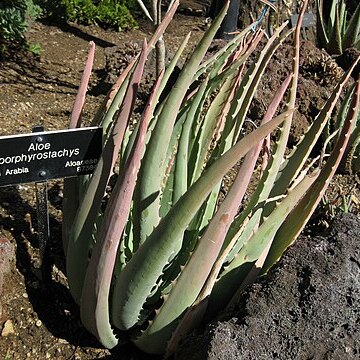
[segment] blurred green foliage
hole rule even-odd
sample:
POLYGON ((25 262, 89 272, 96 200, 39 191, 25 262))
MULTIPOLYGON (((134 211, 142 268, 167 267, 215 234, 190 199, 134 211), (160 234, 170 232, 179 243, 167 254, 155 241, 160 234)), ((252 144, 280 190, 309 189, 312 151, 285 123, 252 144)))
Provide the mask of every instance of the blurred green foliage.
POLYGON ((4 55, 9 47, 16 47, 26 45, 25 34, 28 29, 30 23, 43 15, 43 10, 32 0, 2 0, 0 3, 0 56, 4 55))
MULTIPOLYGON (((26 42, 25 35, 30 26, 32 21, 41 18, 48 18, 53 21, 60 22, 72 21, 84 24, 95 24, 107 28, 111 28, 120 31, 137 27, 137 23, 132 14, 138 9, 136 0, 0 0, 0 57, 2 57, 7 53, 9 49, 28 48, 33 53, 34 47, 26 42)), ((40 53, 36 49, 35 53, 40 53)))
POLYGON ((72 21, 87 25, 90 24, 97 24, 106 28, 112 28, 119 31, 136 27, 137 23, 131 14, 137 9, 137 5, 136 0, 53 0, 34 0, 46 11, 46 16, 58 21, 72 21))

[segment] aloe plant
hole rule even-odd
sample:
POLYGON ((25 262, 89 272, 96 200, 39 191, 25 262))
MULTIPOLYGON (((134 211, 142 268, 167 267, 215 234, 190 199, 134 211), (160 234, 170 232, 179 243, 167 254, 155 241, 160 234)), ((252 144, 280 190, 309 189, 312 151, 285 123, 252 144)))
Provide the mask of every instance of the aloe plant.
MULTIPOLYGON (((285 153, 295 104, 299 67, 299 47, 300 25, 295 30, 294 58, 292 72, 275 95, 259 127, 244 136, 243 129, 247 112, 266 67, 273 54, 293 30, 286 30, 286 24, 278 28, 253 61, 248 60, 264 34, 260 29, 254 33, 252 24, 206 61, 202 60, 227 10, 227 4, 196 47, 171 90, 162 96, 166 84, 188 41, 187 36, 169 66, 155 84, 141 119, 136 124, 132 123, 132 113, 147 56, 171 19, 178 4, 175 0, 149 43, 144 42, 142 51, 118 79, 92 122, 103 127, 104 139, 103 153, 92 176, 66 179, 64 190, 64 224, 63 239, 67 262, 67 273, 71 294, 80 306, 82 322, 107 348, 115 347, 123 331, 127 331, 135 344, 144 351, 151 353, 173 352, 181 338, 206 316, 213 316, 223 307, 234 302, 243 287, 276 262, 283 251, 294 241, 315 208, 327 186, 343 153, 354 117, 353 110, 348 113, 334 150, 324 163, 323 157, 309 159, 310 153, 322 132, 352 70, 345 74, 302 140, 288 157, 285 153), (258 159, 264 145, 269 156, 262 159, 262 170, 256 189, 245 206, 243 199, 258 168, 258 159), (239 169, 231 187, 222 199, 222 179, 236 165, 239 169), (270 148, 269 135, 277 128, 276 145, 270 148), (279 110, 279 105, 289 87, 289 96, 284 109, 279 110), (111 175, 117 178, 109 194, 108 185, 111 175)), ((72 126, 81 126, 81 115, 93 54, 92 48, 72 116, 72 126)), ((359 106, 359 83, 352 96, 354 112, 359 106)), ((306 7, 306 1, 298 20, 300 24, 306 7)))
MULTIPOLYGON (((342 160, 340 165, 340 169, 345 172, 356 173, 360 171, 360 111, 358 110, 356 114, 356 120, 353 128, 342 160)), ((339 112, 336 116, 333 121, 329 122, 326 133, 328 140, 326 144, 328 149, 333 149, 335 143, 339 137, 339 133, 349 112, 352 111, 351 106, 351 100, 354 95, 356 84, 354 84, 348 91, 343 102, 342 103, 339 112), (332 132, 332 135, 329 133, 332 132)))
POLYGON ((329 13, 327 17, 324 12, 324 0, 317 0, 317 34, 319 45, 323 48, 330 54, 338 55, 343 53, 344 50, 348 48, 353 47, 360 50, 360 3, 356 8, 352 15, 349 14, 345 0, 332 0, 328 1, 329 13))

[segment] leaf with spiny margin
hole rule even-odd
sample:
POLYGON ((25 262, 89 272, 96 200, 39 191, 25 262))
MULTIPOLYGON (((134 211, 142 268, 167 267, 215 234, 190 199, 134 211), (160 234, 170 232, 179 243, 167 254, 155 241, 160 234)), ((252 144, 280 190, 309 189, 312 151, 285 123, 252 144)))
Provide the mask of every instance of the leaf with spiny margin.
MULTIPOLYGON (((216 206, 219 190, 220 192, 221 181, 214 188, 207 200, 202 206, 195 216, 184 235, 182 247, 174 263, 174 270, 170 270, 164 276, 165 281, 164 287, 168 283, 169 279, 174 279, 178 273, 179 266, 184 265, 197 240, 199 234, 212 217, 216 206)), ((195 161, 189 161, 187 149, 188 149, 191 135, 192 123, 197 121, 196 113, 200 116, 201 110, 199 110, 197 104, 201 104, 201 109, 205 99, 208 95, 206 89, 208 79, 206 79, 197 93, 197 99, 194 100, 194 105, 190 111, 184 125, 180 140, 179 149, 177 155, 177 160, 175 163, 176 169, 181 163, 184 167, 188 167, 188 163, 192 165, 195 161)), ((240 79, 230 78, 225 81, 224 85, 219 91, 212 104, 216 104, 216 106, 212 106, 208 109, 207 114, 211 113, 215 121, 222 122, 226 116, 229 106, 236 88, 236 83, 240 79), (216 101, 219 97, 221 101, 216 101)), ((182 192, 178 191, 174 187, 174 204, 178 199, 188 188, 188 184, 183 184, 182 192)), ((180 176, 187 178, 184 173, 177 172, 176 179, 180 176)), ((191 185, 196 179, 189 177, 189 185, 191 185)), ((197 147, 202 148, 206 145, 202 144, 197 147)), ((193 170, 189 170, 189 174, 193 173, 193 170)), ((201 172, 196 178, 200 176, 201 172)))
POLYGON ((343 37, 342 42, 343 49, 346 49, 354 46, 358 40, 358 39, 360 35, 360 3, 359 3, 350 20, 347 27, 343 37))
POLYGON ((220 67, 213 68, 210 73, 209 77, 212 90, 215 90, 220 87, 223 82, 230 77, 239 72, 239 68, 244 67, 245 62, 254 51, 263 37, 263 33, 259 31, 253 35, 246 45, 239 44, 240 49, 235 52, 231 54, 231 58, 227 59, 227 63, 220 67))
POLYGON ((255 49, 262 38, 264 34, 261 30, 257 30, 255 33, 251 33, 247 38, 240 38, 238 41, 238 47, 234 49, 232 53, 229 54, 228 52, 221 57, 219 59, 213 66, 210 70, 209 77, 211 79, 216 83, 215 79, 230 76, 232 72, 236 71, 245 61, 248 57, 255 49))
POLYGON ((210 105, 205 115, 199 131, 198 140, 195 153, 191 156, 192 160, 190 164, 194 164, 194 168, 192 174, 191 183, 198 179, 204 168, 204 165, 209 152, 210 145, 215 147, 217 139, 214 139, 215 131, 222 126, 221 125, 227 117, 230 107, 231 102, 233 99, 235 91, 238 85, 238 74, 234 74, 233 76, 228 77, 220 87, 218 92, 212 100, 210 105))
MULTIPOLYGON (((155 108, 159 101, 159 99, 169 79, 173 72, 175 67, 179 60, 189 40, 191 33, 188 33, 169 64, 166 69, 157 93, 155 96, 153 104, 154 108, 155 108)), ((132 132, 129 128, 129 138, 127 142, 123 144, 123 158, 120 164, 120 172, 124 163, 126 163, 128 157, 130 153, 135 140, 138 129, 138 122, 132 132)), ((151 124, 149 127, 147 135, 147 142, 156 123, 158 116, 154 116, 151 120, 151 124)))
POLYGON ((300 200, 309 189, 316 179, 316 175, 311 176, 307 176, 294 188, 290 190, 285 198, 278 204, 270 215, 260 226, 236 255, 230 263, 225 269, 220 278, 215 284, 213 291, 209 299, 209 307, 208 311, 212 316, 219 311, 219 304, 226 304, 231 300, 239 287, 253 267, 253 263, 260 257, 263 252, 270 244, 279 228, 293 208, 296 203, 300 200))
MULTIPOLYGON (((233 250, 227 255, 227 261, 231 261, 238 252, 245 248, 249 242, 252 234, 259 226, 265 203, 268 199, 270 193, 283 160, 290 131, 292 116, 283 123, 279 139, 276 144, 276 150, 272 155, 255 191, 251 198, 249 203, 243 212, 234 222, 227 235, 223 250, 227 249, 230 243, 234 241, 234 237, 239 237, 236 241, 233 250)), ((298 18, 298 20, 295 31, 294 43, 294 52, 292 69, 293 75, 285 80, 278 93, 274 98, 268 111, 270 117, 276 109, 287 88, 291 82, 289 98, 286 109, 295 107, 296 92, 298 80, 299 68, 299 55, 300 31, 307 2, 305 1, 298 18)), ((222 296, 222 290, 225 285, 224 296, 226 292, 229 298, 236 290, 233 286, 226 287, 231 283, 234 285, 232 276, 229 283, 229 272, 232 268, 228 266, 222 273, 216 287, 221 291, 215 290, 210 298, 209 308, 208 312, 213 313, 218 311, 218 304, 223 304, 223 301, 218 302, 218 296, 222 296)), ((286 184, 286 190, 291 184, 286 184)), ((244 274, 243 278, 247 277, 244 274)))
MULTIPOLYGON (((119 177, 112 192, 112 195, 106 208, 101 230, 97 241, 94 246, 89 264, 86 273, 81 298, 81 318, 84 325, 105 347, 110 348, 114 347, 117 343, 117 339, 114 334, 110 324, 109 311, 109 295, 114 266, 116 262, 119 244, 130 213, 130 209, 138 172, 140 166, 145 140, 146 131, 154 109, 153 104, 155 94, 157 93, 161 78, 161 76, 155 85, 143 115, 133 149, 129 157, 126 169, 119 177)), ((145 56, 141 56, 139 63, 145 63, 145 56)), ((146 42, 143 49, 143 54, 146 55, 146 42)))
MULTIPOLYGON (((241 234, 237 242, 227 259, 230 260, 249 238, 253 229, 257 228, 260 222, 263 211, 264 202, 268 199, 270 193, 281 166, 286 149, 291 126, 292 116, 282 124, 279 140, 276 143, 276 149, 269 160, 268 165, 263 174, 256 189, 247 206, 240 216, 236 219, 228 234, 225 246, 226 247, 236 234, 241 234), (243 223, 248 216, 250 216, 249 223, 244 228, 243 223), (244 230, 241 233, 241 227, 244 230)), ((299 70, 299 57, 300 31, 307 2, 305 2, 299 16, 295 31, 294 42, 294 52, 292 68, 292 77, 285 80, 280 89, 280 91, 282 97, 291 80, 289 99, 286 108, 289 109, 295 107, 296 94, 299 70)), ((290 185, 287 182, 286 188, 290 185)))
POLYGON ((269 40, 265 47, 258 56, 256 61, 251 64, 235 94, 223 129, 222 140, 217 148, 214 150, 212 158, 215 159, 230 148, 237 140, 244 121, 245 115, 259 83, 263 72, 268 62, 275 51, 285 39, 293 30, 279 36, 286 24, 285 24, 279 28, 269 40))
MULTIPOLYGON (((282 34, 281 33, 287 24, 285 23, 276 30, 271 38, 267 42, 264 48, 260 53, 255 61, 251 64, 249 69, 246 73, 240 85, 237 97, 237 101, 233 101, 233 107, 229 110, 233 120, 236 118, 235 125, 231 131, 233 135, 232 140, 233 145, 238 139, 247 113, 258 86, 262 78, 262 76, 270 60, 274 53, 292 31, 292 29, 282 34)), ((230 127, 233 121, 230 121, 229 123, 230 127)))
MULTIPOLYGON (((251 197, 249 203, 243 211, 233 223, 227 235, 224 247, 227 247, 229 242, 237 235, 243 226, 243 228, 240 237, 239 234, 235 245, 228 255, 226 261, 230 261, 243 245, 250 236, 252 231, 258 227, 262 211, 261 205, 268 197, 281 164, 284 153, 284 149, 279 146, 271 156, 269 163, 262 176, 254 193, 251 197), (251 215, 245 228, 243 225, 245 220, 251 213, 251 215)), ((270 104, 264 117, 264 121, 268 121, 269 118, 273 117, 291 81, 292 77, 288 76, 276 93, 270 104)), ((283 141, 287 140, 284 136, 283 141)))
MULTIPOLYGON (((174 193, 175 179, 174 177, 176 157, 177 157, 179 144, 179 139, 183 131, 184 124, 189 118, 189 114, 195 106, 197 101, 196 100, 192 101, 189 101, 183 106, 178 115, 178 118, 174 126, 173 132, 171 137, 167 155, 166 154, 166 159, 167 167, 163 181, 162 188, 162 196, 161 198, 159 214, 161 218, 165 216, 172 206, 174 201, 174 193)), ((196 93, 196 97, 202 98, 203 94, 196 93)))
POLYGON ((353 98, 351 107, 337 142, 331 154, 319 175, 316 182, 312 185, 307 193, 304 197, 297 205, 290 214, 277 233, 271 247, 262 272, 266 272, 272 265, 276 263, 285 250, 293 243, 306 224, 325 192, 338 166, 345 151, 353 126, 357 119, 357 114, 359 110, 360 90, 360 81, 358 80, 356 89, 353 98))
MULTIPOLYGON (((207 101, 213 93, 212 85, 208 85, 209 78, 205 77, 206 85, 202 90, 202 94, 197 95, 201 97, 201 101, 198 106, 194 114, 193 120, 191 123, 191 128, 189 134, 187 158, 188 163, 187 165, 188 169, 187 173, 188 173, 187 181, 189 187, 194 181, 194 175, 197 164, 197 160, 200 149, 199 144, 200 144, 199 140, 201 136, 202 128, 204 121, 204 107, 209 106, 207 101)), ((189 117, 189 126, 192 119, 189 117)))
MULTIPOLYGON (((218 134, 223 133, 225 122, 231 108, 231 104, 238 89, 245 62, 252 53, 262 38, 262 33, 258 33, 253 36, 248 44, 244 46, 241 52, 228 61, 227 68, 211 80, 210 84, 219 88, 207 111, 202 124, 199 128, 199 132, 197 136, 196 144, 193 144, 189 163, 192 169, 188 172, 193 175, 189 178, 192 183, 199 177, 205 166, 205 162, 212 163, 210 148, 215 148, 218 142, 222 139, 230 146, 232 139, 221 138, 218 134)), ((228 148, 225 144, 221 147, 226 151, 228 148)), ((217 151, 214 155, 217 156, 217 151)))
POLYGON ((292 30, 285 34, 279 35, 285 25, 281 26, 269 40, 265 47, 247 71, 236 93, 230 109, 228 117, 225 122, 225 126, 223 132, 223 138, 224 140, 214 152, 214 156, 215 158, 227 150, 233 144, 237 141, 239 133, 241 129, 249 106, 265 68, 273 53, 286 37, 292 30))
POLYGON ((117 277, 131 257, 134 251, 133 243, 134 239, 133 225, 132 214, 132 209, 131 209, 129 217, 120 243, 117 262, 114 268, 113 277, 117 277))
POLYGON ((135 325, 148 296, 157 280, 161 275, 166 264, 181 241, 185 230, 198 210, 213 188, 230 168, 236 164, 256 143, 266 136, 289 116, 291 112, 286 112, 255 130, 242 139, 220 158, 198 179, 172 208, 133 256, 119 276, 117 283, 119 291, 114 292, 112 308, 114 324, 121 329, 128 329, 135 325))
MULTIPOLYGON (((254 216, 250 220, 251 226, 246 227, 240 238, 240 235, 236 246, 229 256, 230 259, 248 238, 250 229, 257 227, 259 222, 262 211, 261 207, 255 207, 258 203, 266 200, 281 164, 286 147, 292 116, 286 120, 281 128, 281 134, 280 139, 277 144, 277 149, 270 161, 265 175, 261 179, 256 191, 252 197, 249 204, 240 216, 234 222, 230 230, 224 245, 226 247, 228 243, 235 235, 239 233, 243 223, 248 215, 252 212, 254 208, 257 209, 254 216)), ((289 78, 282 86, 280 92, 282 97, 290 81, 292 81, 290 99, 287 108, 294 107, 296 94, 298 61, 298 50, 297 54, 294 58, 294 63, 293 67, 294 75, 291 79, 289 78)), ((263 53, 258 57, 264 59, 260 61, 261 67, 266 66, 271 57, 281 43, 289 33, 288 33, 272 46, 268 48, 269 54, 263 53)), ((272 36, 279 36, 280 30, 272 36)), ((301 20, 303 14, 299 14, 299 19, 301 20)), ((258 75, 254 75, 256 80, 258 75)), ((253 77, 252 73, 249 78, 253 77)))
MULTIPOLYGON (((245 193, 248 182, 252 174, 251 168, 253 168, 255 161, 249 156, 246 161, 245 166, 245 174, 239 174, 236 181, 218 211, 209 225, 195 250, 177 279, 167 299, 163 304, 151 324, 140 337, 135 340, 136 345, 147 352, 156 353, 161 353, 164 349, 172 333, 175 329, 180 318, 184 313, 194 302, 198 296, 218 256, 227 229, 232 219, 235 215, 243 194, 245 193)), ((258 143, 259 139, 257 139, 254 144, 258 143)))
MULTIPOLYGON (((192 305, 181 320, 172 336, 171 346, 174 346, 181 341, 180 334, 184 335, 194 327, 196 323, 200 321, 201 314, 205 314, 205 307, 206 299, 210 294, 223 263, 227 254, 221 253, 226 234, 237 213, 254 171, 262 146, 263 141, 260 141, 246 156, 228 193, 210 222, 199 242, 197 247, 193 252, 189 261, 180 275, 180 279, 184 277, 192 278, 193 288, 198 290, 201 293, 196 298, 196 303, 190 305, 192 305), (195 310, 195 306, 200 306, 199 310, 195 310), (202 271, 197 271, 194 269, 202 269, 202 271), (179 334, 175 340, 175 334, 179 334)), ((263 119, 262 124, 264 124, 272 119, 291 79, 290 76, 287 81, 276 94, 269 107, 263 119)), ((178 279, 175 286, 176 298, 187 291, 180 286, 187 286, 186 282, 182 282, 178 279)), ((168 351, 172 350, 168 346, 168 351)))
MULTIPOLYGON (((217 105, 218 110, 213 113, 217 114, 218 120, 214 119, 218 124, 216 129, 215 127, 215 132, 223 133, 224 123, 228 115, 228 113, 242 75, 242 68, 238 73, 229 78, 224 84, 223 88, 219 92, 212 104, 217 105), (216 99, 220 99, 217 104, 216 103, 216 99)), ((198 225, 198 229, 197 234, 201 233, 208 224, 214 213, 216 207, 221 186, 221 182, 219 182, 213 189, 202 209, 197 215, 194 220, 198 225)), ((206 146, 206 144, 202 144, 199 139, 196 143, 197 148, 192 150, 192 158, 189 162, 192 168, 191 172, 192 176, 189 180, 191 184, 198 178, 205 167, 205 153, 202 161, 199 155, 202 152, 198 150, 206 146), (197 165, 197 169, 192 167, 197 165)), ((231 139, 226 139, 225 135, 215 140, 214 145, 220 140, 221 142, 231 144, 231 139)), ((214 153, 212 152, 209 156, 206 166, 214 162, 214 153)), ((225 144, 222 148, 228 149, 225 144)), ((208 111, 213 112, 210 108, 208 111)))
MULTIPOLYGON (((355 62, 349 70, 344 75, 340 82, 339 82, 329 98, 324 105, 320 112, 316 117, 305 134, 289 155, 285 160, 279 172, 278 177, 270 194, 270 197, 275 197, 283 194, 289 184, 297 175, 305 163, 317 141, 321 135, 324 128, 346 83, 350 77, 352 71, 357 62, 355 62)), ((273 205, 269 204, 265 212, 265 216, 271 212, 273 205)))
POLYGON ((171 201, 173 205, 186 191, 188 187, 188 169, 189 153, 188 155, 189 145, 193 124, 197 122, 200 116, 203 105, 208 94, 207 90, 208 78, 206 77, 200 86, 191 103, 189 110, 186 115, 186 118, 183 124, 174 163, 174 168, 173 189, 171 201))
POLYGON ((329 42, 327 47, 327 51, 332 54, 342 54, 343 49, 342 46, 341 28, 340 19, 339 8, 338 4, 336 4, 335 11, 336 11, 335 16, 335 21, 329 35, 329 42))
MULTIPOLYGON (((64 195, 62 204, 63 208, 62 237, 64 253, 66 254, 69 241, 70 241, 70 234, 72 225, 80 202, 81 194, 80 187, 84 177, 64 178, 64 186, 63 193, 64 195)), ((94 60, 95 46, 95 42, 90 42, 90 48, 84 70, 70 117, 69 129, 77 128, 81 126, 81 116, 85 102, 85 98, 89 82, 94 60)))
POLYGON ((271 242, 277 231, 288 215, 309 190, 311 186, 318 178, 318 173, 315 173, 308 175, 295 186, 295 188, 289 190, 285 198, 278 203, 272 213, 263 222, 255 233, 244 246, 229 265, 227 271, 229 272, 239 266, 246 262, 253 262, 257 260, 263 251, 271 242))
MULTIPOLYGON (((249 203, 239 216, 233 222, 226 236, 221 252, 222 256, 226 256, 226 263, 231 262, 235 256, 249 239, 259 225, 263 207, 263 202, 267 199, 282 159, 283 151, 279 153, 280 146, 272 155, 269 165, 264 172, 255 192, 252 196, 249 203)), ((222 296, 222 292, 228 293, 228 301, 235 289, 228 286, 228 267, 225 267, 218 281, 215 291, 210 295, 207 313, 214 315, 220 310, 220 306, 225 303, 218 298, 219 294, 222 296), (227 290, 221 290, 224 286, 227 290)), ((264 117, 264 122, 268 121, 275 113, 293 77, 289 76, 283 83, 272 100, 264 117)), ((236 281, 239 283, 240 279, 236 281)))
POLYGON ((184 66, 174 86, 166 99, 163 107, 152 133, 145 152, 143 164, 139 181, 139 197, 134 205, 139 223, 138 227, 140 231, 140 243, 143 243, 152 231, 159 221, 160 198, 161 186, 165 170, 167 165, 166 160, 166 154, 170 141, 177 114, 192 80, 193 76, 205 54, 228 9, 229 2, 227 1, 224 7, 205 34, 201 40, 188 61, 184 66))
POLYGON ((77 303, 80 303, 80 299, 83 283, 88 262, 88 257, 90 249, 93 244, 93 234, 95 237, 93 225, 98 214, 105 191, 121 146, 122 139, 134 105, 138 86, 141 79, 147 54, 143 51, 129 82, 128 91, 124 98, 125 103, 116 119, 111 131, 113 131, 105 145, 96 167, 89 181, 85 194, 82 199, 71 230, 71 240, 68 245, 67 258, 67 272, 70 290, 72 295, 77 303))
MULTIPOLYGON (((215 131, 223 132, 224 122, 228 114, 228 112, 242 74, 242 68, 239 73, 235 74, 226 81, 223 88, 221 89, 213 102, 219 109, 213 113, 220 119, 216 120, 218 124, 218 129, 215 128, 215 131), (216 105, 216 99, 220 99, 220 100, 216 105)), ((221 182, 219 182, 213 189, 202 209, 197 214, 194 219, 194 223, 198 224, 198 230, 192 234, 196 236, 207 226, 214 213, 218 199, 219 194, 221 187, 221 182)), ((205 156, 202 161, 199 158, 200 149, 206 145, 201 143, 201 132, 200 130, 199 135, 200 140, 196 140, 196 149, 193 144, 191 157, 189 163, 192 169, 188 171, 192 175, 189 179, 191 185, 198 178, 205 167, 205 156), (198 169, 194 168, 197 166, 198 169)), ((207 162, 208 164, 214 161, 211 153, 207 162)), ((208 111, 212 112, 211 107, 208 111)), ((221 136, 214 144, 220 139, 221 142, 221 136)))
POLYGON ((316 15, 317 19, 316 23, 317 37, 318 37, 320 46, 326 48, 329 40, 328 39, 327 25, 324 19, 323 14, 323 0, 317 0, 317 8, 316 15))
MULTIPOLYGON (((202 63, 194 76, 194 80, 198 79, 202 74, 209 72, 210 68, 219 70, 225 63, 229 57, 235 50, 239 45, 240 41, 242 41, 252 30, 254 24, 251 24, 232 39, 226 44, 217 52, 208 59, 202 63)), ((217 71, 214 73, 216 74, 219 72, 217 71)))

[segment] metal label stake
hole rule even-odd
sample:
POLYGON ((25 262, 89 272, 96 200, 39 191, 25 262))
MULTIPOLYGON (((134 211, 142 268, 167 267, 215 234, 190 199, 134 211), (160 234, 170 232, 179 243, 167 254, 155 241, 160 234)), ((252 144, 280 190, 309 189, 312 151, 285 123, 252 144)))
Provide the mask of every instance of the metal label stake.
MULTIPOLYGON (((35 182, 36 194, 37 214, 38 236, 39 245, 40 261, 40 267, 42 275, 42 279, 46 281, 46 277, 51 277, 50 264, 49 238, 50 238, 49 216, 48 201, 48 184, 47 179, 43 181, 35 182)), ((44 130, 43 126, 38 125, 33 127, 32 132, 43 132, 44 130)), ((46 178, 46 173, 43 169, 39 173, 39 177, 46 178)), ((35 139, 37 143, 43 143, 43 137, 39 136, 35 139)))

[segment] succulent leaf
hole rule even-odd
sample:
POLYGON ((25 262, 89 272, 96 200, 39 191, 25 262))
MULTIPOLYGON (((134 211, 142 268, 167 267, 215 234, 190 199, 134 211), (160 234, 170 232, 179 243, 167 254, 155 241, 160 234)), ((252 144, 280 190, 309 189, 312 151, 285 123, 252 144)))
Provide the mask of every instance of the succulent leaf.
MULTIPOLYGON (((126 170, 122 173, 113 190, 113 194, 104 214, 103 225, 97 241, 93 249, 92 254, 87 270, 84 282, 81 299, 81 317, 84 324, 106 347, 110 348, 116 345, 117 340, 113 333, 110 323, 108 303, 108 299, 110 291, 110 286, 117 255, 118 246, 128 219, 133 194, 136 182, 137 174, 140 166, 143 149, 145 145, 145 135, 150 120, 152 116, 153 108, 152 104, 160 83, 161 79, 160 77, 154 87, 153 91, 141 120, 139 129, 133 150, 127 162, 126 170)), ((146 43, 142 54, 146 54, 146 43)), ((140 56, 140 62, 145 60, 143 55, 143 60, 140 56)))
MULTIPOLYGON (((247 112, 268 63, 275 51, 293 30, 284 31, 286 24, 278 28, 252 63, 246 64, 264 34, 260 31, 250 34, 251 26, 244 30, 207 61, 202 60, 227 10, 228 2, 188 60, 173 86, 169 89, 169 79, 189 39, 187 35, 162 78, 158 79, 140 121, 133 128, 132 115, 137 91, 147 57, 174 14, 178 0, 170 4, 169 10, 149 43, 125 70, 105 99, 93 122, 103 126, 105 137, 103 152, 94 173, 90 176, 69 180, 64 187, 65 208, 70 211, 64 218, 64 247, 67 252, 67 268, 71 294, 80 305, 82 322, 109 349, 118 343, 114 328, 130 331, 130 337, 138 347, 150 353, 172 353, 183 336, 205 317, 213 316, 222 307, 234 304, 246 285, 269 268, 295 239, 313 212, 344 154, 356 158, 355 149, 359 148, 360 137, 358 128, 352 130, 359 113, 360 85, 348 96, 352 98, 351 109, 345 102, 341 114, 347 114, 344 122, 340 115, 334 124, 336 131, 325 140, 323 153, 311 160, 310 153, 325 128, 333 108, 356 63, 343 77, 310 128, 289 155, 285 155, 295 103, 299 69, 301 23, 307 4, 305 0, 296 26, 292 72, 275 95, 260 126, 250 133, 244 134, 243 126, 247 112), (228 189, 223 187, 224 176, 236 166, 237 175, 228 189), (245 207, 241 208, 251 178, 258 182, 245 207), (283 113, 274 118, 278 107, 289 85, 289 97, 283 113), (270 146, 270 133, 277 128, 275 146, 270 146), (324 166, 324 154, 328 148, 334 148, 324 166), (259 157, 265 138, 267 155, 259 157), (118 172, 108 186, 116 162, 118 172), (336 140, 336 146, 327 145, 336 140)), ((333 4, 327 26, 337 27, 341 36, 345 30, 346 5, 342 0, 338 6, 333 4)), ((76 106, 78 119, 83 103, 81 99, 76 106)))
POLYGON ((348 24, 344 33, 343 40, 343 49, 346 49, 351 47, 355 47, 355 45, 359 39, 360 35, 360 3, 359 3, 350 20, 348 24))
POLYGON ((145 152, 141 175, 139 181, 139 198, 136 204, 137 218, 139 219, 140 243, 142 244, 151 233, 154 227, 159 223, 160 195, 163 176, 166 166, 165 157, 170 141, 172 132, 178 111, 194 75, 226 13, 228 6, 228 1, 199 43, 192 55, 182 70, 172 90, 166 99, 163 107, 152 133, 145 152))
POLYGON ((264 265, 264 271, 267 271, 279 258, 286 248, 292 244, 305 225, 324 193, 339 164, 344 153, 352 130, 357 118, 357 114, 359 110, 360 92, 360 81, 358 80, 351 107, 351 111, 349 111, 340 135, 330 156, 321 171, 316 182, 310 188, 308 192, 292 211, 277 233, 270 249, 269 254, 264 265))
MULTIPOLYGON (((116 300, 113 304, 114 322, 120 329, 128 329, 135 325, 148 295, 162 272, 168 260, 178 248, 185 230, 191 221, 196 212, 210 193, 212 189, 221 179, 228 170, 259 141, 290 116, 291 110, 275 118, 254 131, 241 140, 218 160, 198 179, 172 208, 134 255, 119 276, 118 285, 119 291, 114 290, 116 300)), ((193 296, 189 290, 189 296, 193 296)))

